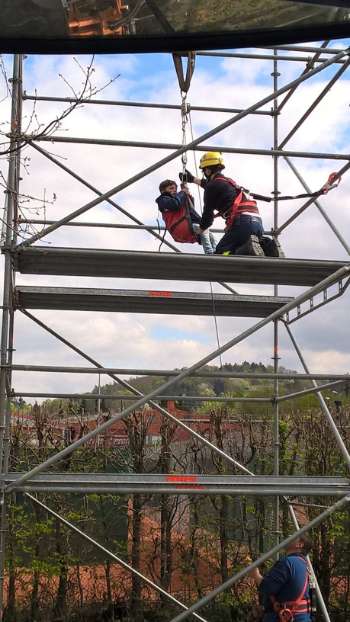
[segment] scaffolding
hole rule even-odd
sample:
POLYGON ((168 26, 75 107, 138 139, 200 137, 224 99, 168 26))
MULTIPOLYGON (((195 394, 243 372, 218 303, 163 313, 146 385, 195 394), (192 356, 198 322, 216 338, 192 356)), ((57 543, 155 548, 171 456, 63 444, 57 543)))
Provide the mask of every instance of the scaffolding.
MULTIPOLYGON (((228 119, 186 144, 88 139, 60 136, 29 136, 22 132, 22 101, 74 103, 75 99, 26 94, 22 88, 22 56, 15 55, 13 68, 11 128, 3 252, 5 260, 1 352, 0 405, 1 416, 0 441, 2 497, 0 543, 0 592, 3 596, 7 499, 11 491, 20 491, 62 522, 182 609, 172 622, 178 622, 192 615, 203 621, 197 611, 287 545, 294 537, 316 526, 350 501, 349 479, 337 477, 284 477, 280 475, 279 403, 308 394, 315 394, 346 465, 350 468, 350 455, 321 391, 349 383, 349 374, 311 374, 290 325, 344 295, 350 282, 350 260, 273 259, 236 256, 228 257, 182 253, 176 245, 165 240, 159 227, 147 225, 116 202, 112 197, 190 150, 198 151, 219 150, 225 153, 254 154, 273 158, 273 234, 275 238, 313 203, 346 253, 350 255, 350 247, 322 205, 320 198, 311 197, 281 225, 279 217, 279 162, 282 157, 307 193, 311 190, 291 158, 329 159, 341 162, 337 175, 344 175, 350 167, 349 154, 295 151, 286 149, 285 145, 349 67, 349 48, 332 48, 326 42, 319 47, 288 46, 272 50, 259 50, 254 53, 198 53, 203 56, 271 60, 272 66, 272 93, 244 109, 192 106, 193 111, 228 113, 228 119), (41 491, 132 494, 147 491, 157 494, 191 494, 268 495, 274 497, 274 522, 275 546, 194 604, 187 606, 33 496, 41 491), (217 402, 266 403, 273 407, 274 468, 272 476, 258 476, 162 406, 165 399, 177 400, 183 397, 166 392, 180 381, 191 376, 214 376, 202 367, 272 323, 273 327, 273 373, 253 375, 274 382, 270 397, 224 396, 210 399, 217 402), (214 305, 217 316, 258 318, 257 322, 179 373, 172 370, 106 367, 32 314, 32 309, 102 311, 136 313, 212 315, 214 305), (9 472, 11 403, 19 397, 41 398, 54 397, 98 400, 109 398, 111 394, 30 392, 13 387, 12 376, 16 371, 107 375, 127 391, 121 399, 132 403, 28 472, 20 473, 9 472), (186 474, 83 474, 46 472, 49 468, 147 403, 243 474, 213 476, 186 474), (23 146, 35 150, 93 192, 97 197, 56 221, 18 218, 17 204, 20 187, 21 150, 23 146), (172 152, 106 192, 100 190, 38 144, 47 141, 161 149, 172 152), (33 244, 62 227, 89 227, 133 229, 144 231, 161 241, 173 252, 124 251, 120 250, 56 247, 33 244), (60 275, 215 282, 222 284, 229 293, 208 294, 191 292, 16 285, 17 273, 33 275, 60 275), (88 367, 15 364, 13 360, 16 310, 88 362, 88 367), (273 149, 256 149, 211 145, 205 141, 250 115, 270 116, 273 124, 273 149), (279 136, 279 116, 297 88, 312 77, 332 66, 338 67, 334 75, 282 142, 279 136), (339 498, 308 524, 300 528, 289 496, 322 495, 339 498), (281 373, 279 369, 279 342, 281 325, 285 328, 304 370, 303 374, 281 373), (105 201, 134 224, 74 221, 78 217, 105 201), (143 375, 168 377, 161 386, 145 395, 120 376, 143 375), (279 85, 279 64, 282 60, 306 62, 302 75, 283 86, 279 85), (295 530, 292 536, 280 542, 280 502, 287 502, 295 530), (232 289, 231 284, 273 284, 273 295, 243 295, 232 289), (310 389, 280 394, 280 380, 297 378, 311 381, 310 389), (20 229, 26 223, 44 228, 19 241, 20 229), (280 285, 304 288, 294 296, 279 296, 280 285)), ((125 106, 181 110, 181 106, 170 104, 85 99, 79 103, 100 106, 125 106)), ((217 370, 216 377, 252 378, 251 374, 217 370)), ((325 621, 331 621, 318 586, 318 599, 325 621)), ((194 402, 208 401, 208 396, 185 396, 194 402)))

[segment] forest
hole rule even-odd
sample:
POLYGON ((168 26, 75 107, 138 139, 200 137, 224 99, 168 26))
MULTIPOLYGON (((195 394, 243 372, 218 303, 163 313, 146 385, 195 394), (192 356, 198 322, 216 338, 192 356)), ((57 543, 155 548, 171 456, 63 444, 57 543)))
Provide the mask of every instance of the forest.
MULTIPOLYGON (((29 496, 23 493, 13 493, 9 507, 5 585, 6 597, 5 622, 69 622, 126 620, 132 622, 170 620, 180 609, 163 593, 159 594, 139 575, 133 574, 114 557, 128 564, 186 605, 196 601, 243 566, 248 553, 254 560, 275 543, 273 520, 273 498, 231 495, 99 494, 40 492, 29 496), (34 501, 33 496, 104 547, 110 554, 104 552, 34 501)), ((239 470, 193 437, 178 439, 175 425, 163 417, 155 434, 155 413, 147 405, 122 421, 126 442, 116 443, 105 433, 55 465, 54 471, 76 473, 182 473, 240 475, 239 470)), ((202 434, 257 475, 272 475, 274 466, 273 445, 273 404, 220 404, 209 399, 216 395, 271 395, 271 385, 264 379, 214 379, 208 377, 188 378, 177 390, 182 397, 181 403, 175 405, 179 413, 190 413, 192 421, 207 421, 202 434), (186 401, 186 395, 208 395, 208 401, 198 405, 186 401)), ((50 400, 32 406, 19 401, 13 405, 11 471, 23 472, 46 459, 71 441, 65 431, 74 422, 81 436, 86 432, 87 424, 104 415, 108 417, 120 409, 119 388, 110 384, 100 388, 101 392, 112 396, 99 405, 99 416, 94 400, 50 400)), ((279 428, 280 438, 280 475, 347 476, 346 466, 314 394, 281 403, 279 428)), ((334 514, 313 533, 313 564, 332 622, 346 622, 350 617, 350 545, 349 514, 348 510, 334 514)), ((256 621, 257 592, 249 579, 244 579, 199 612, 210 621, 256 621)), ((345 444, 350 445, 348 387, 340 390, 323 392, 345 444)), ((336 497, 313 497, 292 498, 300 524, 307 522, 333 503, 336 497)), ((280 538, 293 532, 286 501, 280 498, 280 538)), ((245 363, 240 366, 224 366, 227 372, 265 373, 270 369, 258 364, 245 363)), ((142 390, 149 390, 163 379, 136 378, 129 381, 142 390)), ((304 388, 306 380, 281 381, 281 392, 304 388)))

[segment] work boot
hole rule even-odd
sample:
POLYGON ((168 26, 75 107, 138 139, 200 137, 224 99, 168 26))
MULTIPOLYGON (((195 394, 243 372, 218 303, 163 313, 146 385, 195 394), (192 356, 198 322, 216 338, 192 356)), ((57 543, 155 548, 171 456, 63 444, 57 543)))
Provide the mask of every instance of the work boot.
POLYGON ((264 250, 260 244, 259 238, 255 235, 251 235, 245 243, 236 249, 235 254, 236 255, 265 256, 264 250))
POLYGON ((284 258, 285 256, 280 244, 275 238, 271 238, 266 236, 264 236, 260 239, 260 243, 263 249, 266 256, 271 257, 284 258))

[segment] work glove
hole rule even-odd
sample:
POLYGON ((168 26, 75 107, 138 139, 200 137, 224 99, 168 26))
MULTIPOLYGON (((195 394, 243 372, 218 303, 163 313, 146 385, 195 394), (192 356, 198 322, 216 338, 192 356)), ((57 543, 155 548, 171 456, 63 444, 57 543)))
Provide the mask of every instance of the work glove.
POLYGON ((186 169, 185 168, 185 173, 179 173, 179 177, 182 183, 193 183, 195 178, 193 174, 186 169))

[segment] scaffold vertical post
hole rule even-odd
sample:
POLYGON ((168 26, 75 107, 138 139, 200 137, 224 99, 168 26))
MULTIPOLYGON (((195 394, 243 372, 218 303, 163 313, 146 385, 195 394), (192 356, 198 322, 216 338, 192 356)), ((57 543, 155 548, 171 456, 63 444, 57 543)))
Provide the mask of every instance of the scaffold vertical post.
MULTIPOLYGON (((4 270, 3 310, 2 319, 0 356, 1 360, 0 381, 0 473, 8 472, 10 432, 10 410, 9 393, 11 385, 11 371, 9 366, 12 362, 13 344, 13 331, 14 323, 12 299, 12 290, 14 283, 14 276, 11 257, 11 250, 16 241, 15 229, 17 218, 17 210, 20 167, 20 159, 18 139, 21 131, 21 104, 22 82, 22 55, 14 55, 12 83, 11 118, 11 134, 9 148, 9 157, 8 178, 6 192, 7 197, 6 204, 7 211, 4 215, 6 231, 2 250, 5 258, 4 270)), ((0 619, 3 619, 5 554, 7 523, 7 505, 4 485, 2 483, 1 496, 0 559, 0 619)))
MULTIPOLYGON (((274 465, 273 472, 275 477, 278 477, 280 472, 280 448, 279 425, 279 405, 277 400, 279 393, 279 381, 277 377, 274 380, 274 394, 275 400, 273 408, 274 412, 273 434, 274 452, 273 450, 274 460, 274 465)), ((279 192, 278 161, 278 155, 273 155, 273 203, 274 223, 273 228, 277 231, 278 223, 278 196, 279 192)), ((279 369, 279 320, 278 318, 273 321, 273 359, 274 373, 277 374, 279 369)), ((278 98, 273 99, 273 147, 275 150, 278 146, 278 98)), ((279 517, 280 507, 280 500, 276 495, 274 511, 274 520, 275 544, 278 545, 280 538, 280 521, 279 517)), ((279 75, 278 68, 278 60, 274 57, 273 64, 273 73, 272 71, 274 93, 278 90, 278 79, 279 75)), ((278 297, 278 285, 274 285, 274 296, 278 297)), ((275 57, 277 56, 277 51, 275 48, 273 52, 275 57)))

